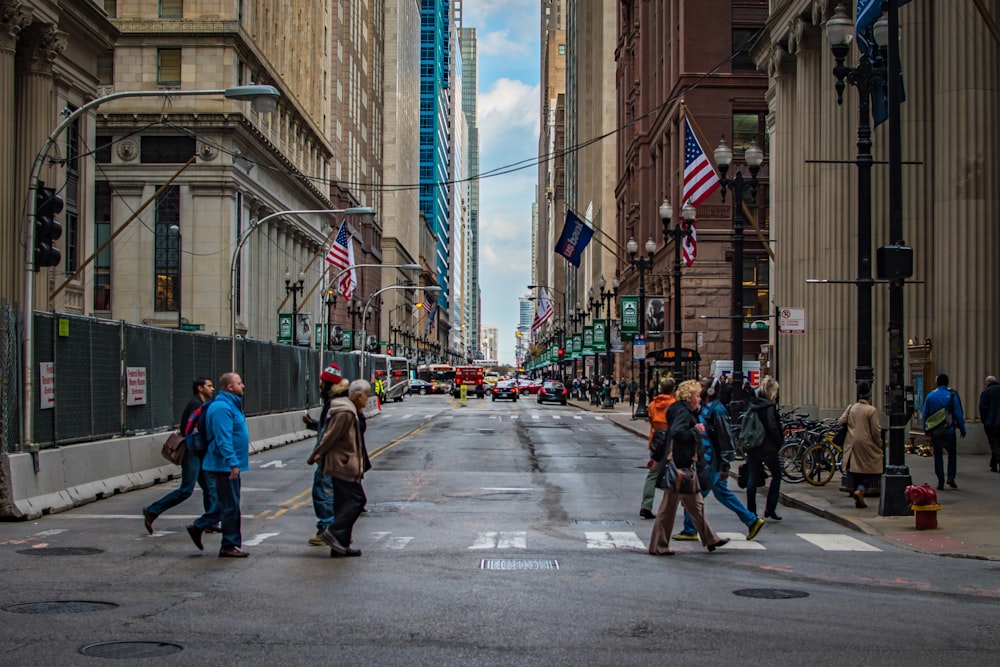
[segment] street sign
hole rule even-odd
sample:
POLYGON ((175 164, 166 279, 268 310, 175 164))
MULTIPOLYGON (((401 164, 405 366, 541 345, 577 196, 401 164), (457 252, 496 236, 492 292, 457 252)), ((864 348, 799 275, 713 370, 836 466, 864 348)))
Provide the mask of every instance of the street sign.
POLYGON ((183 331, 202 331, 206 328, 204 324, 201 324, 182 322, 180 329, 183 331))
POLYGON ((632 344, 633 348, 633 359, 638 360, 645 360, 646 356, 645 345, 645 337, 640 335, 634 335, 632 344))
POLYGON ((787 334, 805 334, 805 309, 801 308, 781 308, 779 312, 779 332, 787 334))

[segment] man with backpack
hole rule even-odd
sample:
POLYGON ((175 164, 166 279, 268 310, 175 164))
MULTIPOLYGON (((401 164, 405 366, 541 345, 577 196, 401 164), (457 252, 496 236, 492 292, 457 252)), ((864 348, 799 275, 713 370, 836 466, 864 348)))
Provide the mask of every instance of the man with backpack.
MULTIPOLYGON (((202 471, 202 452, 193 451, 191 447, 185 447, 185 452, 181 464, 181 482, 178 488, 142 509, 145 528, 149 534, 153 534, 153 523, 157 517, 167 510, 187 500, 193 493, 196 481, 201 488, 205 513, 212 520, 206 527, 206 532, 218 532, 218 503, 213 479, 202 471)), ((206 402, 211 401, 214 394, 214 386, 211 378, 199 377, 193 381, 193 395, 182 413, 179 431, 187 439, 194 427, 191 416, 198 412, 206 402)))
POLYGON ((931 438, 935 471, 938 481, 937 490, 943 490, 945 483, 943 456, 946 450, 948 455, 947 478, 947 485, 954 489, 957 485, 955 480, 957 471, 957 450, 956 427, 959 431, 963 439, 966 435, 966 427, 961 402, 957 392, 950 388, 948 375, 942 373, 936 376, 936 388, 928 394, 924 401, 922 413, 924 424, 924 430, 931 438))
MULTIPOLYGON (((221 519, 222 541, 218 557, 244 558, 250 555, 240 548, 242 544, 240 504, 241 472, 249 470, 249 435, 247 421, 242 410, 242 400, 244 393, 244 384, 239 374, 229 371, 221 376, 218 384, 220 391, 205 413, 203 434, 207 440, 207 449, 201 468, 214 478, 219 500, 219 512, 221 519)), ((202 535, 214 519, 206 513, 187 526, 187 532, 198 549, 203 550, 202 535)))

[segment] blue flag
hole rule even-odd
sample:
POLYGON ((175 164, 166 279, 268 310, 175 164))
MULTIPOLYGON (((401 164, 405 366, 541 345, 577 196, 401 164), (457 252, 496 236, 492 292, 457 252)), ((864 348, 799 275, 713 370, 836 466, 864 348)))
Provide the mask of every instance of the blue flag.
POLYGON ((555 253, 565 257, 568 262, 576 267, 580 267, 581 254, 593 236, 593 230, 589 227, 571 210, 567 210, 565 225, 561 235, 555 247, 555 253))
MULTIPOLYGON (((874 63, 877 56, 877 45, 873 36, 873 26, 882 14, 882 0, 857 0, 856 17, 856 37, 859 51, 874 63)), ((872 90, 871 97, 871 109, 873 121, 875 127, 888 119, 887 89, 885 83, 872 90)), ((900 77, 901 102, 905 100, 902 83, 902 71, 895 74, 900 77)), ((898 8, 906 4, 911 0, 896 0, 898 8)), ((887 75, 892 76, 892 72, 887 75)))

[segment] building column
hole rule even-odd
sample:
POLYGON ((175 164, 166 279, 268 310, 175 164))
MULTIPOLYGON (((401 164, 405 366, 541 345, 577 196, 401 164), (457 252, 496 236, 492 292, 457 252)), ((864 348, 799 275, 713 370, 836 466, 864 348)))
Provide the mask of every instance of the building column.
MULTIPOLYGON (((29 185, 28 180, 34 160, 50 133, 58 122, 58 105, 55 98, 53 82, 52 62, 66 47, 65 33, 59 32, 53 24, 34 23, 23 30, 17 44, 14 89, 15 119, 17 130, 15 149, 15 193, 27 193, 29 185)), ((61 171, 42 167, 41 176, 49 187, 60 188, 62 184, 55 182, 61 171)), ((24 307, 46 307, 47 289, 36 290, 35 304, 29 304, 24 307)), ((23 291, 23 260, 17 263, 18 275, 16 294, 23 291)), ((20 233, 18 247, 23 245, 24 234, 20 233)), ((23 202, 23 195, 17 199, 23 202)))
POLYGON ((22 205, 25 192, 18 190, 17 167, 14 150, 16 139, 15 56, 18 36, 31 22, 30 10, 21 2, 13 0, 0 0, 0 244, 3 260, 0 269, 0 299, 6 299, 12 304, 20 301, 21 297, 18 288, 23 277, 22 229, 25 222, 22 205))

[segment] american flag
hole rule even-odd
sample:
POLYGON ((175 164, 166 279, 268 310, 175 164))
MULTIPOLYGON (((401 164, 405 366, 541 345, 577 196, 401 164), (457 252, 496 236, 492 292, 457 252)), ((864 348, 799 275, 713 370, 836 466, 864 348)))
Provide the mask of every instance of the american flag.
POLYGON ((338 290, 345 300, 350 300, 357 285, 357 276, 355 266, 355 259, 353 247, 353 234, 348 240, 348 261, 350 268, 348 271, 344 272, 340 279, 339 283, 338 290))
POLYGON ((698 206, 719 187, 719 178, 712 165, 696 138, 689 122, 685 117, 685 165, 682 201, 689 202, 694 206, 698 206))
POLYGON ((689 267, 693 265, 697 252, 697 240, 695 220, 691 220, 690 223, 683 223, 685 232, 682 243, 682 253, 685 267, 689 267))
MULTIPOLYGON (((350 243, 345 219, 341 225, 336 236, 325 257, 325 261, 336 271, 342 271, 353 265, 353 250, 350 243)), ((346 300, 353 291, 353 287, 356 283, 352 270, 343 275, 338 286, 338 290, 346 300), (344 276, 348 279, 345 286, 344 276)))
POLYGON ((545 288, 540 288, 537 304, 535 317, 531 327, 532 335, 552 318, 554 310, 548 292, 545 288))
MULTIPOLYGON (((425 329, 425 334, 430 332, 434 329, 435 323, 435 315, 437 311, 437 304, 435 303, 429 307, 429 313, 425 329)), ((428 308, 429 304, 425 302, 423 307, 428 308)))

